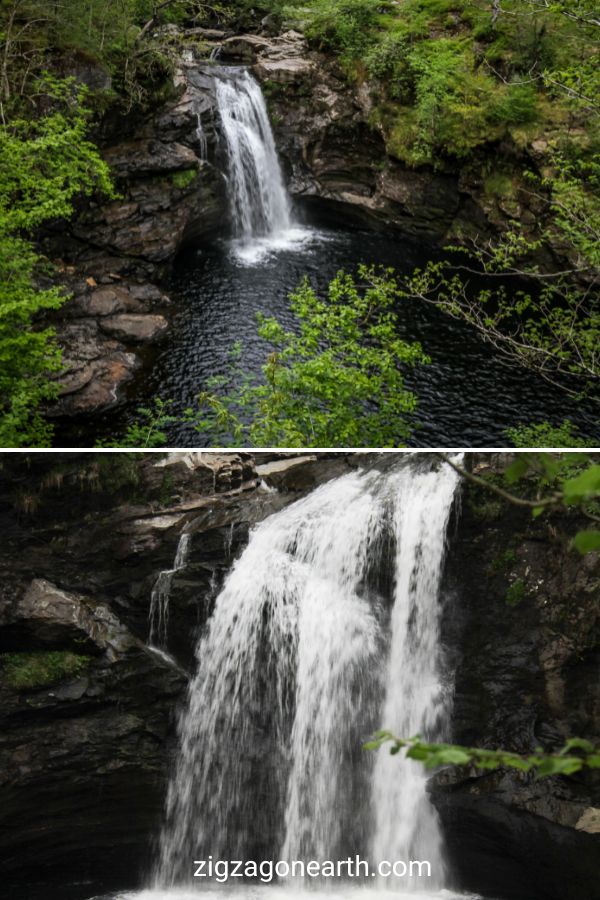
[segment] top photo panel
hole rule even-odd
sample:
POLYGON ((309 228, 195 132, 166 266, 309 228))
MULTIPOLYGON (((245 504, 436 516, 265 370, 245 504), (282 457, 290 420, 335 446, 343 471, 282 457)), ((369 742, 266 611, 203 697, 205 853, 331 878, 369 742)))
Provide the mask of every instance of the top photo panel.
POLYGON ((3 0, 0 17, 0 448, 203 448, 598 447, 600 441, 600 17, 590 0, 171 0, 3 0))

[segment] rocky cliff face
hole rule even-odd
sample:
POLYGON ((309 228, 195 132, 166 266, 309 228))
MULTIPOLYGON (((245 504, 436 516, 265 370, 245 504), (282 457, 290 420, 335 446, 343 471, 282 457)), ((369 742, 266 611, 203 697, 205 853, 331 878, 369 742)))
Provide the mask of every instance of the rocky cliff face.
POLYGON ((210 80, 197 65, 182 61, 174 79, 172 98, 145 120, 131 125, 127 120, 107 123, 104 155, 114 175, 118 197, 106 203, 98 202, 87 205, 65 230, 48 236, 48 254, 65 258, 59 265, 65 286, 73 298, 60 311, 57 334, 64 351, 65 372, 60 376, 61 396, 50 412, 51 416, 73 416, 103 411, 119 402, 121 392, 140 364, 140 353, 146 345, 160 340, 168 326, 170 298, 158 287, 180 250, 190 242, 216 236, 227 218, 224 170, 204 158, 208 139, 214 159, 215 132, 212 124, 215 110, 210 80), (204 117, 206 133, 199 131, 199 123, 204 117))

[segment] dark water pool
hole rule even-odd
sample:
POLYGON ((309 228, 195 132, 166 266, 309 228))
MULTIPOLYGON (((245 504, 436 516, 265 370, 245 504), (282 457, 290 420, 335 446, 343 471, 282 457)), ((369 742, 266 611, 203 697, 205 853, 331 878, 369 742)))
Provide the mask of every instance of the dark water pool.
MULTIPOLYGON (((316 288, 322 291, 340 268, 354 270, 359 262, 376 263, 407 271, 424 262, 423 250, 399 237, 363 231, 324 228, 304 234, 304 239, 293 240, 247 259, 241 258, 225 240, 188 251, 178 262, 169 290, 177 310, 172 317, 172 329, 134 386, 126 408, 110 415, 110 432, 132 420, 135 408, 154 397, 172 400, 177 413, 192 404, 209 377, 226 371, 231 347, 238 340, 243 346, 241 362, 244 368, 258 370, 269 349, 256 334, 256 313, 269 313, 291 326, 288 295, 306 274, 316 288)), ((407 373, 406 383, 420 399, 412 445, 428 447, 437 446, 492 447, 506 445, 505 429, 516 424, 548 420, 556 424, 570 417, 588 437, 600 440, 597 406, 591 402, 579 404, 527 371, 512 366, 491 351, 470 328, 447 317, 427 304, 408 302, 400 308, 402 334, 407 340, 419 340, 433 361, 407 373)), ((207 439, 186 425, 176 425, 169 430, 170 446, 209 446, 207 439)))

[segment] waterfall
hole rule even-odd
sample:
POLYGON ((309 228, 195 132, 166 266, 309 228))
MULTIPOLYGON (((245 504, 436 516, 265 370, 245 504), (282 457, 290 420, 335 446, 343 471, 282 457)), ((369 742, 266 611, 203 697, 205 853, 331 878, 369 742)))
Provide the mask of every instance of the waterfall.
POLYGON ((284 185, 264 98, 258 84, 246 69, 223 69, 220 77, 215 79, 215 93, 226 145, 228 166, 229 198, 235 234, 245 244, 256 238, 277 236, 290 230, 292 223, 289 201, 284 185))
POLYGON ((197 126, 196 129, 196 136, 199 148, 199 157, 201 161, 206 161, 208 157, 208 143, 206 133, 205 133, 202 121, 202 112, 197 108, 196 115, 197 126))
POLYGON ((189 556, 190 534, 182 533, 179 540, 173 565, 171 569, 161 571, 158 576, 152 588, 149 612, 149 635, 148 642, 151 646, 156 643, 163 648, 167 644, 169 609, 169 603, 173 576, 186 566, 189 556))
MULTIPOLYGON (((391 620, 391 644, 385 679, 385 699, 380 724, 398 735, 409 737, 419 734, 426 738, 435 738, 448 711, 448 697, 440 678, 439 639, 440 604, 438 598, 446 540, 447 523, 456 485, 456 476, 448 466, 439 473, 429 472, 414 480, 405 479, 400 487, 394 510, 396 544, 394 605, 391 620)), ((422 858, 425 851, 434 873, 431 886, 443 886, 443 865, 441 841, 436 814, 425 798, 425 773, 421 764, 407 759, 398 767, 396 758, 386 752, 377 754, 373 784, 375 825, 371 846, 371 858, 382 860, 422 858)))
POLYGON ((449 697, 442 684, 439 638, 439 591, 448 519, 458 478, 449 466, 432 467, 430 457, 391 458, 386 469, 359 470, 331 481, 254 527, 247 547, 229 573, 196 652, 198 666, 178 728, 180 747, 168 790, 166 819, 160 839, 154 886, 161 887, 191 883, 193 859, 341 859, 359 853, 376 865, 381 859, 430 860, 433 875, 427 886, 444 884, 441 841, 436 815, 429 801, 423 772, 409 760, 361 751, 362 742, 381 725, 408 735, 436 736, 449 697))

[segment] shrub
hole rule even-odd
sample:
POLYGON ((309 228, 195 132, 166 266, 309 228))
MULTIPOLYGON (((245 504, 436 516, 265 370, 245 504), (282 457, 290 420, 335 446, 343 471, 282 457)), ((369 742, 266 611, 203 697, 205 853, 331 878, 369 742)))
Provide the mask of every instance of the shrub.
POLYGON ((499 89, 491 107, 489 115, 491 121, 511 125, 527 124, 536 120, 538 113, 538 98, 536 88, 531 84, 516 84, 507 86, 503 89, 499 89))
POLYGON ((308 38, 322 46, 337 51, 345 62, 349 62, 362 55, 375 40, 381 14, 392 5, 386 0, 376 4, 371 0, 317 0, 310 9, 310 20, 305 27, 308 38))

